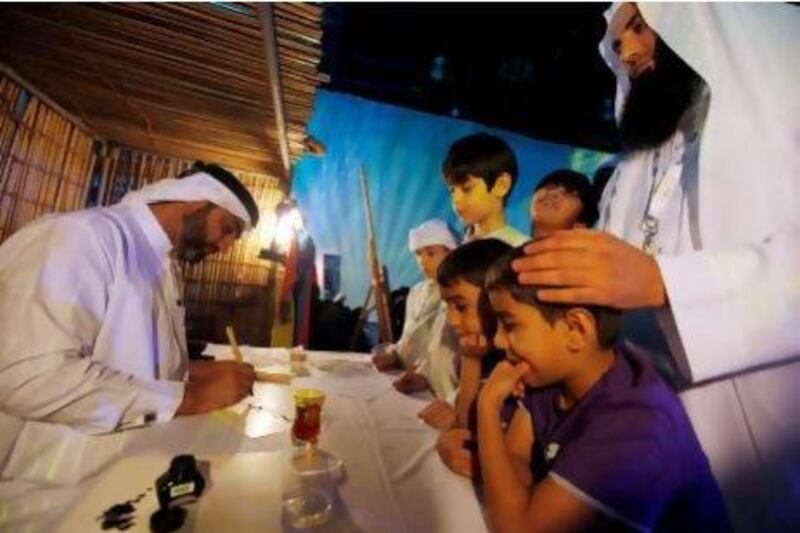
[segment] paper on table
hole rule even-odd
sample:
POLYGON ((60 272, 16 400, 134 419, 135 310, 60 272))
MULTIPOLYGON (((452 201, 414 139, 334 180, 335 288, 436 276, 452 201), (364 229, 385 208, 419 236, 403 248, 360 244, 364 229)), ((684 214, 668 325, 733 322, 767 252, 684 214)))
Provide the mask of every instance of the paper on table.
POLYGON ((391 379, 374 371, 365 372, 354 379, 352 374, 339 375, 326 372, 315 369, 310 377, 296 378, 292 384, 298 388, 318 388, 323 390, 328 394, 333 394, 369 401, 391 388, 391 379))
MULTIPOLYGON (((286 348, 256 347, 241 345, 239 347, 244 360, 256 366, 261 366, 275 364, 285 363, 289 361, 289 352, 286 348)), ((219 360, 233 360, 234 356, 229 344, 208 344, 203 351, 204 354, 212 356, 219 360)))
POLYGON ((366 375, 374 375, 375 372, 370 361, 354 361, 346 359, 327 359, 309 363, 311 366, 329 374, 342 377, 360 377, 366 375))

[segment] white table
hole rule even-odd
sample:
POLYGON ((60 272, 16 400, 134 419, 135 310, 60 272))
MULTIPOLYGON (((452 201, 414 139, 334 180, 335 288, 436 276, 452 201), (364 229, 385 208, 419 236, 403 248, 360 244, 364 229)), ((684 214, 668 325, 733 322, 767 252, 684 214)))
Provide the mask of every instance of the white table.
MULTIPOLYGON (((0 509, 0 529, 79 531, 101 530, 94 520, 106 507, 134 496, 151 485, 173 455, 186 452, 210 461, 212 485, 191 512, 185 531, 275 531, 281 529, 281 497, 290 426, 281 416, 293 417, 291 389, 312 386, 326 390, 320 447, 343 459, 347 477, 337 486, 333 518, 323 530, 378 532, 485 532, 486 526, 471 483, 447 470, 433 450, 437 432, 423 424, 416 415, 427 402, 399 394, 390 386, 391 378, 369 369, 366 355, 328 352, 307 352, 310 377, 294 379, 291 386, 257 383, 252 398, 228 410, 200 416, 179 418, 165 424, 125 433, 122 457, 76 487, 48 488, 29 486, 6 487, 0 509), (246 408, 250 402, 263 408, 246 408)), ((289 361, 287 350, 242 347, 245 359, 258 366, 289 361)), ((136 527, 128 531, 147 530, 148 513, 139 512, 136 527)), ((229 357, 227 346, 210 346, 207 352, 219 357, 229 357)), ((138 507, 140 511, 155 503, 151 491, 138 507)))

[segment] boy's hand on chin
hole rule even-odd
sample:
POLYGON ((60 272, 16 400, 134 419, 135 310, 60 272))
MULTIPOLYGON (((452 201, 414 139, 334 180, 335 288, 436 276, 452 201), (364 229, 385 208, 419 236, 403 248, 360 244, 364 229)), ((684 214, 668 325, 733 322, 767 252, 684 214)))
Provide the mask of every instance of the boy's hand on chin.
POLYGON ((427 405, 418 415, 423 421, 433 428, 441 430, 447 430, 453 427, 455 420, 455 409, 443 400, 437 400, 427 405))
POLYGON ((512 363, 506 360, 498 364, 479 393, 479 404, 485 408, 495 408, 499 410, 508 396, 512 395, 520 397, 524 394, 524 383, 521 378, 530 370, 530 365, 526 362, 512 363))
POLYGON ((460 351, 462 356, 474 359, 481 359, 487 355, 491 350, 492 346, 483 334, 470 334, 459 337, 460 351))
POLYGON ((471 431, 460 428, 458 429, 452 429, 441 433, 437 441, 437 451, 442 460, 449 469, 458 474, 471 479, 475 476, 473 466, 474 462, 473 453, 467 446, 472 439, 471 431))

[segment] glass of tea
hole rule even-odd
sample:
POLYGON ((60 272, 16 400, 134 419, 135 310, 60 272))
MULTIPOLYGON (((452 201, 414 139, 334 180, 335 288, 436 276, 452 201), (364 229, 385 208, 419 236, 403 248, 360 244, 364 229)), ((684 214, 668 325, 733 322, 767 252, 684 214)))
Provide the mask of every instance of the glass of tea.
POLYGON ((293 394, 295 406, 295 419, 292 428, 292 440, 297 445, 303 444, 312 449, 316 447, 320 431, 322 408, 325 399, 325 395, 323 391, 316 389, 296 389, 293 394))
POLYGON ((317 446, 320 434, 322 409, 325 399, 325 394, 322 390, 305 388, 294 390, 295 417, 291 432, 293 444, 298 447, 290 450, 288 476, 283 486, 287 489, 283 496, 283 509, 292 527, 297 528, 315 527, 326 523, 333 512, 333 503, 337 485, 343 479, 344 469, 342 460, 317 446))

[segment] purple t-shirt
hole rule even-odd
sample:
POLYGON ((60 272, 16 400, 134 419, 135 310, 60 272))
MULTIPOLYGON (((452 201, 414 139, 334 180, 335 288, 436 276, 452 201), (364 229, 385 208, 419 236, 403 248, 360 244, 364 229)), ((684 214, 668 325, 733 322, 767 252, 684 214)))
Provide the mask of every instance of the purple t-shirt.
POLYGON ((673 531, 730 531, 721 496, 708 462, 679 399, 660 377, 651 365, 636 357, 618 353, 613 365, 576 405, 566 412, 558 406, 559 390, 554 387, 527 390, 523 403, 532 416, 536 439, 532 453, 532 471, 537 482, 548 475, 557 483, 603 513, 604 520, 642 530, 673 531))

